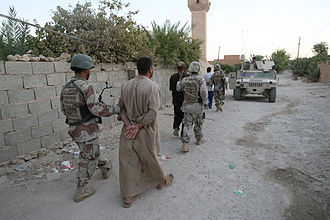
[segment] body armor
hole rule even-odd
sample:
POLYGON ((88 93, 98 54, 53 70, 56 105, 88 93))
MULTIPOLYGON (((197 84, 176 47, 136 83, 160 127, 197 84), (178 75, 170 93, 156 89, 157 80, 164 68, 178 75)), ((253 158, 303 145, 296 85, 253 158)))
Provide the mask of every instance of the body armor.
POLYGON ((214 89, 218 90, 222 90, 223 86, 224 88, 224 84, 223 80, 224 82, 222 75, 224 73, 219 72, 221 71, 216 71, 213 75, 213 77, 214 89))
POLYGON ((200 94, 199 96, 200 84, 200 78, 194 77, 187 77, 184 83, 184 98, 186 102, 193 103, 197 103, 199 102, 200 94))
POLYGON ((82 91, 75 83, 76 80, 72 80, 64 86, 62 90, 63 104, 63 110, 66 117, 66 123, 70 125, 79 125, 84 123, 94 118, 99 118, 99 122, 101 122, 101 118, 94 115, 90 112, 86 103, 84 99, 84 94, 82 91), (82 97, 83 99, 79 98, 82 97))

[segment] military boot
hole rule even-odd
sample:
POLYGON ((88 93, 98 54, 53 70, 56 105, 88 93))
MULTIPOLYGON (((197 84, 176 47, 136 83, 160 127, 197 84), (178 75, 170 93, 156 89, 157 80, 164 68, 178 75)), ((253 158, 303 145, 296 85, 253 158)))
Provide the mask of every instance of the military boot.
POLYGON ((173 135, 175 136, 179 136, 179 135, 178 131, 179 132, 178 128, 175 128, 173 131, 173 135))
POLYGON ((217 105, 216 107, 216 111, 219 111, 219 106, 217 105))
POLYGON ((88 197, 93 195, 96 191, 94 188, 88 185, 80 187, 77 187, 76 192, 74 196, 74 200, 75 202, 79 202, 87 198, 88 197))
POLYGON ((107 179, 110 175, 110 171, 112 170, 112 165, 111 161, 108 161, 106 165, 102 165, 100 166, 99 164, 99 168, 101 171, 103 179, 107 179))
POLYGON ((205 139, 201 138, 196 140, 196 144, 199 145, 203 143, 205 141, 203 140, 205 139))
POLYGON ((185 153, 189 152, 189 147, 188 143, 183 143, 182 146, 182 152, 185 153))
POLYGON ((218 111, 222 112, 223 111, 221 106, 219 106, 218 109, 218 111))

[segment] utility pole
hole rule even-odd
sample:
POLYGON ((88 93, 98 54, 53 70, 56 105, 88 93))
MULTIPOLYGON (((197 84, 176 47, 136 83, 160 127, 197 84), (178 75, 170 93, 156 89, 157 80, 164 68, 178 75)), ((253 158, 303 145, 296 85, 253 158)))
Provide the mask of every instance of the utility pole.
POLYGON ((301 37, 299 37, 298 48, 297 56, 296 67, 296 74, 295 72, 294 76, 295 74, 294 79, 297 79, 298 71, 298 62, 299 58, 300 44, 301 37))
POLYGON ((219 61, 220 49, 220 45, 218 51, 218 56, 217 60, 219 61))

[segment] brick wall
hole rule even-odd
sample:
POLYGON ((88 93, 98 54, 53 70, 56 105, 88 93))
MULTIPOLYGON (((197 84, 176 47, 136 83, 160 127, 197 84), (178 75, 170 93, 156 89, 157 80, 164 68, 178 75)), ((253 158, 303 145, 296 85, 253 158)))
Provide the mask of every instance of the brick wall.
POLYGON ((320 62, 318 64, 318 68, 320 68, 320 77, 319 82, 330 82, 330 60, 326 61, 320 62))
MULTIPOLYGON (((6 161, 20 155, 26 154, 65 140, 69 139, 68 130, 68 126, 64 123, 65 117, 60 110, 59 96, 61 91, 62 85, 69 81, 74 74, 69 67, 69 63, 63 62, 6 62, 0 61, 0 162, 6 161)), ((89 81, 95 86, 99 93, 105 85, 105 81, 109 80, 114 87, 110 90, 105 90, 103 97, 103 101, 108 104, 113 104, 117 103, 120 93, 120 86, 130 78, 134 77, 136 73, 136 68, 135 63, 117 64, 104 63, 96 66, 91 73, 89 81)), ((154 69, 154 75, 152 79, 158 84, 161 90, 161 105, 171 104, 171 94, 168 90, 169 86, 169 78, 176 70, 167 66, 160 65, 154 69)), ((116 116, 104 118, 103 126, 112 126, 116 121, 116 116)))

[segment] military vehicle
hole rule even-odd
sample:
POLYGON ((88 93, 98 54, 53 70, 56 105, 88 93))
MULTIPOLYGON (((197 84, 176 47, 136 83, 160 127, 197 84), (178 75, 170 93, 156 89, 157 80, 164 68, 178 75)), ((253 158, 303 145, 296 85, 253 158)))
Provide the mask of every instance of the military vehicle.
POLYGON ((245 96, 251 94, 263 95, 263 96, 268 98, 270 102, 276 102, 276 88, 278 84, 279 80, 277 77, 276 71, 271 68, 276 64, 272 61, 256 61, 255 63, 245 62, 241 70, 234 72, 229 73, 229 88, 233 90, 233 95, 235 100, 239 100, 245 96))

